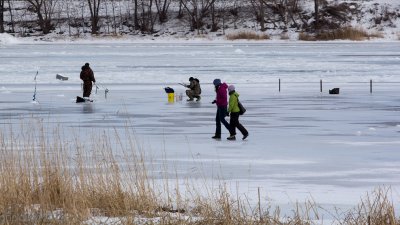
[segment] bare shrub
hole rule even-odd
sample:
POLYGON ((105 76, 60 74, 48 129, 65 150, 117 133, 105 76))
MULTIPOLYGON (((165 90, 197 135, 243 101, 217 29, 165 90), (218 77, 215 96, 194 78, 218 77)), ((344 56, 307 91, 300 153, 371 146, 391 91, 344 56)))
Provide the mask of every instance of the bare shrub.
POLYGON ((289 33, 284 32, 286 33, 281 33, 280 38, 282 40, 289 40, 290 38, 288 34, 289 33))
POLYGON ((261 33, 263 34, 258 34, 254 32, 246 31, 242 31, 240 32, 231 34, 227 34, 226 37, 226 39, 231 40, 237 40, 241 39, 250 40, 266 40, 270 39, 270 36, 267 34, 261 33))

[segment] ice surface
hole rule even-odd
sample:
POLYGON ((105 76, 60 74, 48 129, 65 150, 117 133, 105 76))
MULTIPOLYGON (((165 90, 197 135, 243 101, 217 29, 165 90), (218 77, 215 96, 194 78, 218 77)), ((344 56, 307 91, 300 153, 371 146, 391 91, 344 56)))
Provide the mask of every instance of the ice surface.
MULTIPOLYGON (((37 45, 27 44, 5 45, 0 48, 0 116, 4 132, 12 123, 18 127, 22 120, 41 118, 47 126, 61 126, 64 132, 78 134, 82 136, 116 130, 123 133, 127 127, 134 130, 137 139, 156 165, 166 163, 171 170, 170 178, 193 179, 223 180, 232 186, 233 192, 238 182, 240 192, 250 197, 250 201, 257 201, 257 188, 261 188, 262 196, 279 205, 291 204, 297 200, 301 201, 312 196, 316 202, 329 207, 337 206, 346 208, 355 205, 366 192, 383 185, 389 185, 398 192, 400 185, 400 116, 399 96, 400 74, 400 47, 397 42, 373 43, 332 42, 324 43, 281 43, 269 44, 228 43, 185 43, 165 44, 159 43, 43 44, 37 45), (223 129, 222 141, 211 140, 215 129, 215 105, 210 104, 215 96, 212 85, 213 78, 220 78, 226 82, 234 84, 247 111, 240 119, 250 133, 248 140, 242 142, 240 133, 236 142, 226 141, 227 131, 223 129), (203 95, 201 103, 181 101, 169 104, 163 88, 167 86, 174 88, 177 95, 185 92, 178 82, 186 82, 190 76, 198 77, 202 85, 203 95), (75 97, 82 94, 79 77, 80 67, 86 62, 90 62, 99 86, 98 94, 92 94, 95 102, 87 104, 75 104, 75 97), (36 101, 33 105, 34 76, 38 70, 36 101), (328 95, 328 89, 340 87, 340 95, 328 95), (55 78, 57 73, 69 77, 69 81, 60 81, 55 78), (370 80, 373 80, 373 94, 370 93, 370 80), (320 94, 320 80, 323 80, 323 92, 320 94), (278 91, 278 79, 281 79, 281 92, 278 91), (105 99, 105 88, 111 90, 105 99)), ((164 179, 166 174, 158 173, 153 173, 154 179, 164 179)), ((394 196, 396 203, 399 196, 394 196)))

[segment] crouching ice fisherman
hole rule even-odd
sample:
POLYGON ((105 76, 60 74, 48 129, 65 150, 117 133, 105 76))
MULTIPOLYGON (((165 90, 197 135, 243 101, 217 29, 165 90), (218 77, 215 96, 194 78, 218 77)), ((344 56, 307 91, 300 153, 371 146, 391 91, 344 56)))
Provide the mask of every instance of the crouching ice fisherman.
POLYGON ((96 82, 93 71, 92 70, 89 65, 89 63, 86 63, 82 68, 82 70, 80 74, 80 78, 83 82, 83 98, 88 99, 89 99, 92 89, 93 83, 95 83, 96 82))
POLYGON ((185 85, 185 87, 189 88, 189 90, 186 90, 186 95, 190 98, 186 101, 193 101, 195 97, 196 98, 198 99, 195 101, 198 101, 202 98, 200 97, 201 91, 200 84, 198 79, 196 78, 190 77, 189 79, 190 83, 189 85, 185 85))

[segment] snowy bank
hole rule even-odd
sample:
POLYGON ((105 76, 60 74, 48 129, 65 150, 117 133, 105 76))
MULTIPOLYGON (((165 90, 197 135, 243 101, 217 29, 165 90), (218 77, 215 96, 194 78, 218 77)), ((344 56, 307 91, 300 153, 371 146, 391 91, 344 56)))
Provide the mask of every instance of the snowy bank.
POLYGON ((11 35, 6 33, 0 33, 0 46, 3 45, 16 44, 21 42, 18 39, 11 35))

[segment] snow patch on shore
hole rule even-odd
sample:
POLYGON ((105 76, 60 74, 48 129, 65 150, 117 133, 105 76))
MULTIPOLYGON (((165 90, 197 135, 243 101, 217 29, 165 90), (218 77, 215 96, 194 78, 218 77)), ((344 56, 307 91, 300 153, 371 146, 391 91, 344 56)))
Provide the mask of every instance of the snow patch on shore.
POLYGON ((9 34, 5 33, 0 33, 0 46, 4 45, 15 44, 19 43, 19 40, 13 36, 9 34))

